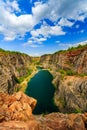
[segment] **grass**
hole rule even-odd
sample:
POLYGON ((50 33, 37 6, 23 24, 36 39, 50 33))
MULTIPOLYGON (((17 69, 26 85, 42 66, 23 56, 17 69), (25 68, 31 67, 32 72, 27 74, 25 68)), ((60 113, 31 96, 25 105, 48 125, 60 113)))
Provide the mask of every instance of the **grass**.
POLYGON ((71 47, 66 50, 60 50, 54 53, 54 54, 58 54, 70 51, 72 51, 80 49, 85 49, 83 48, 87 47, 87 43, 83 45, 79 44, 78 46, 73 46, 71 47))
POLYGON ((79 44, 78 46, 74 47, 67 48, 69 49, 67 51, 77 50, 78 49, 82 49, 86 47, 87 47, 87 43, 84 45, 79 44))
POLYGON ((13 51, 5 50, 1 48, 0 47, 0 52, 2 52, 6 54, 16 54, 27 55, 27 54, 16 51, 13 51))
POLYGON ((33 70, 29 69, 28 70, 27 74, 17 79, 18 84, 19 83, 23 82, 23 80, 29 76, 29 74, 30 76, 33 70))
MULTIPOLYGON (((80 74, 72 70, 67 70, 61 69, 57 71, 61 73, 61 79, 63 80, 65 76, 74 76, 83 77, 87 76, 87 73, 84 73, 80 74)), ((69 86, 72 84, 68 83, 69 86)))
POLYGON ((71 70, 67 70, 62 69, 58 70, 61 74, 65 76, 65 75, 72 76, 77 74, 77 73, 71 70))
POLYGON ((79 109, 75 109, 74 108, 73 113, 82 113, 82 111, 78 108, 79 109))
POLYGON ((71 76, 78 74, 77 73, 71 70, 67 70, 66 73, 66 75, 71 76))

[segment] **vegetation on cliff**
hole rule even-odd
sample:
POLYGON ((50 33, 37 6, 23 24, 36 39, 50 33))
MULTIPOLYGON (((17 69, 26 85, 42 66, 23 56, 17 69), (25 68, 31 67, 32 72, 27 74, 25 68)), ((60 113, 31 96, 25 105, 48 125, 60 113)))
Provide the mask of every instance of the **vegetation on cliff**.
POLYGON ((15 54, 26 55, 29 56, 25 53, 22 53, 18 51, 15 51, 5 50, 1 48, 0 49, 0 53, 3 52, 1 53, 8 54, 15 54))
POLYGON ((41 56, 42 57, 30 57, 30 56, 15 52, 12 53, 12 52, 7 51, 7 52, 1 49, 0 52, 1 52, 0 59, 0 91, 12 94, 15 90, 18 91, 20 90, 25 91, 27 84, 32 77, 34 76, 37 71, 37 67, 40 66, 45 69, 49 70, 53 76, 54 77, 53 82, 55 86, 56 89, 54 98, 58 107, 60 111, 65 112, 69 111, 72 112, 85 112, 87 108, 86 107, 82 102, 86 102, 86 96, 85 92, 87 92, 86 88, 87 84, 87 59, 87 44, 85 45, 78 45, 80 46, 70 48, 66 51, 60 51, 54 54, 41 56), (84 92, 83 90, 82 88, 84 88, 84 92), (71 100, 69 98, 70 96, 71 100), (62 89, 62 93, 61 91, 62 89), (78 92, 79 90, 79 94, 78 92), (78 103, 79 101, 79 105, 78 103))

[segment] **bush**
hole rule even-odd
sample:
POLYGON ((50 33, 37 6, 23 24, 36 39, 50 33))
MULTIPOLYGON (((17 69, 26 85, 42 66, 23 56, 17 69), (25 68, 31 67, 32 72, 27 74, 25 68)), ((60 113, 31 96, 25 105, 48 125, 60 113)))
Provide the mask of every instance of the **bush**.
POLYGON ((66 73, 66 75, 72 76, 77 74, 75 72, 71 70, 67 70, 66 73))
POLYGON ((62 74, 66 74, 65 70, 61 69, 58 71, 62 74))
POLYGON ((81 113, 81 111, 78 107, 78 109, 74 109, 74 111, 72 112, 77 113, 81 113))
POLYGON ((27 74, 23 76, 18 79, 17 79, 19 83, 23 82, 23 80, 29 76, 30 74, 31 76, 32 70, 30 69, 28 69, 27 74))

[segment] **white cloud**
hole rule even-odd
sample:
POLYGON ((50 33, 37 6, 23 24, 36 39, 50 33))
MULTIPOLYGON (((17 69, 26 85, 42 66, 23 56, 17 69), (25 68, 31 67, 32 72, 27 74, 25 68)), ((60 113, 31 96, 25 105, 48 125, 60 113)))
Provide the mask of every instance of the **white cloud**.
POLYGON ((31 37, 30 39, 35 43, 42 44, 42 42, 46 41, 48 39, 41 37, 31 37))
POLYGON ((69 27, 73 26, 74 22, 71 22, 65 18, 61 18, 59 22, 58 21, 58 25, 63 26, 67 26, 69 27))
POLYGON ((73 43, 62 43, 58 44, 58 46, 62 46, 64 50, 65 49, 66 49, 70 47, 77 47, 79 45, 83 45, 87 44, 87 40, 85 41, 84 41, 72 44, 73 43))
POLYGON ((8 11, 13 12, 15 11, 20 12, 21 11, 18 4, 16 0, 13 1, 7 0, 5 6, 8 11))
POLYGON ((34 48, 41 47, 43 46, 42 42, 46 40, 46 38, 40 38, 32 37, 27 41, 29 42, 24 43, 23 46, 25 47, 29 46, 34 48))
POLYGON ((2 30, 0 30, 0 34, 1 33, 6 37, 3 39, 8 40, 13 40, 19 37, 17 36, 20 35, 22 37, 24 37, 25 33, 30 31, 34 26, 35 24, 36 26, 36 22, 32 15, 30 14, 23 15, 17 16, 13 13, 5 9, 6 3, 2 2, 1 1, 0 14, 0 27, 2 27, 2 30))
POLYGON ((60 26, 56 25, 54 26, 44 25, 46 26, 42 25, 40 29, 38 29, 31 31, 31 35, 34 37, 37 37, 41 35, 44 37, 49 37, 53 35, 56 36, 60 35, 64 35, 65 33, 60 26))
POLYGON ((32 40, 30 40, 22 45, 24 46, 22 47, 27 47, 28 46, 34 48, 36 48, 40 46, 35 44, 34 43, 32 40))
POLYGON ((49 2, 48 2, 50 6, 51 10, 49 17, 54 21, 55 20, 54 17, 55 15, 57 20, 59 17, 71 18, 72 19, 79 20, 83 20, 87 15, 87 5, 86 7, 87 3, 87 0, 82 0, 84 1, 78 0, 74 1, 76 0, 68 0, 70 1, 64 0, 56 0, 52 1, 54 0, 49 0, 49 2), (82 14, 84 15, 81 15, 82 14))
MULTIPOLYGON (((4 1, 2 0, 0 2, 0 28, 2 28, 0 31, 0 33, 4 35, 4 39, 8 41, 8 40, 10 41, 20 37, 24 37, 26 33, 31 31, 32 37, 36 38, 37 37, 41 35, 43 36, 43 38, 49 37, 53 35, 63 35, 66 33, 62 30, 62 26, 67 26, 71 27, 74 23, 69 21, 68 19, 79 20, 84 21, 84 20, 87 16, 87 0, 75 0, 77 1, 71 0, 47 0, 49 1, 42 3, 44 2, 35 2, 33 7, 32 8, 32 13, 30 14, 22 14, 21 9, 19 7, 18 1, 16 0, 12 0, 14 1, 7 0, 6 2, 2 2, 4 1), (35 25, 36 25, 42 20, 44 20, 44 18, 47 18, 53 21, 53 22, 57 22, 60 17, 61 19, 58 24, 60 24, 60 26, 57 25, 53 26, 48 25, 42 26, 38 29, 35 30, 33 29, 35 25), (17 16, 15 13, 15 11, 21 13, 20 16, 17 16)), ((36 39, 39 43, 44 41, 43 39, 39 41, 39 39, 36 39)))
POLYGON ((48 9, 48 4, 44 4, 41 2, 35 2, 35 6, 33 7, 32 8, 33 17, 36 19, 38 20, 36 21, 39 21, 44 18, 46 17, 46 16, 49 12, 48 13, 49 9, 48 11, 49 7, 48 9))

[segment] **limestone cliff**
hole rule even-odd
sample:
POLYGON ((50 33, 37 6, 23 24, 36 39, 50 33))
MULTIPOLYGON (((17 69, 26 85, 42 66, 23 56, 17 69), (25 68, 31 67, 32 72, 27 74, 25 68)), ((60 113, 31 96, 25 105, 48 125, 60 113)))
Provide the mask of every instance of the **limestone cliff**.
POLYGON ((82 46, 75 48, 70 49, 66 51, 61 51, 56 53, 52 55, 45 55, 41 57, 40 62, 43 67, 50 70, 54 77, 54 81, 53 82, 56 88, 56 90, 54 98, 56 104, 61 112, 86 112, 87 110, 87 75, 87 45, 83 46, 82 46))
POLYGON ((87 130, 87 113, 81 114, 71 114, 53 113, 49 114, 42 116, 44 115, 33 115, 32 112, 35 107, 37 101, 33 98, 30 97, 26 95, 22 92, 19 92, 12 95, 9 95, 4 93, 0 93, 0 130, 87 130))
POLYGON ((63 51, 57 52, 53 54, 49 55, 44 55, 40 58, 40 62, 42 66, 47 69, 48 68, 59 70, 60 69, 69 70, 69 69, 74 71, 78 73, 86 73, 87 75, 87 45, 84 46, 70 50, 63 51))
POLYGON ((27 55, 19 53, 16 53, 4 51, 0 51, 0 92, 3 92, 12 94, 14 91, 15 84, 18 82, 17 79, 18 78, 25 76, 28 72, 29 70, 29 68, 31 64, 31 57, 30 57, 27 55))
POLYGON ((71 113, 86 112, 87 110, 87 76, 85 77, 69 76, 65 76, 63 80, 59 80, 58 82, 59 84, 57 86, 54 98, 55 100, 55 102, 61 112, 66 113, 66 112, 71 113))
POLYGON ((27 74, 28 74, 29 69, 35 68, 36 65, 40 65, 51 72, 54 77, 54 78, 53 82, 56 88, 54 99, 56 104, 61 112, 86 112, 87 110, 87 100, 86 102, 87 96, 86 94, 87 90, 87 45, 83 46, 82 46, 64 51, 61 51, 54 54, 46 55, 42 56, 39 58, 33 58, 27 55, 18 53, 9 53, 5 51, 5 52, 0 51, 0 92, 3 92, 11 94, 13 93, 16 85, 17 85, 18 79, 19 79, 27 74))

